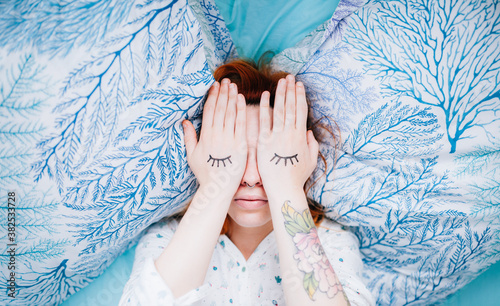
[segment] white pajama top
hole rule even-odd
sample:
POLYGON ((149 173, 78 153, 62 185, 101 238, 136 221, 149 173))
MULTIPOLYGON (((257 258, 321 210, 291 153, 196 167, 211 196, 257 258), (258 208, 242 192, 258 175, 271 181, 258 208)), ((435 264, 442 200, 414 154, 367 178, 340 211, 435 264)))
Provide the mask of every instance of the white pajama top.
MULTIPOLYGON (((164 219, 151 226, 140 240, 136 248, 133 269, 129 280, 126 284, 119 305, 253 305, 285 305, 284 293, 281 282, 282 278, 279 263, 279 256, 274 230, 260 243, 247 261, 239 250, 226 235, 220 235, 213 254, 204 283, 201 287, 195 289, 176 299, 156 269, 154 262, 160 255, 172 237, 178 225, 178 221, 172 219, 168 220, 164 219)), ((318 235, 327 256, 342 285, 347 297, 352 305, 374 305, 373 299, 362 280, 361 276, 363 265, 359 250, 359 243, 355 235, 343 229, 338 223, 325 219, 318 228, 318 235)))

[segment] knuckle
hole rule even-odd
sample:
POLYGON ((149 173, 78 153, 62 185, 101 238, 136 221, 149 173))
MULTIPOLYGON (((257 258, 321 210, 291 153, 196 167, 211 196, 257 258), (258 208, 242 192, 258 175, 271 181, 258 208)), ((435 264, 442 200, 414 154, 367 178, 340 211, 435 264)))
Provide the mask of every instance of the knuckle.
POLYGON ((209 91, 209 95, 217 95, 219 91, 220 90, 218 86, 212 86, 209 91))

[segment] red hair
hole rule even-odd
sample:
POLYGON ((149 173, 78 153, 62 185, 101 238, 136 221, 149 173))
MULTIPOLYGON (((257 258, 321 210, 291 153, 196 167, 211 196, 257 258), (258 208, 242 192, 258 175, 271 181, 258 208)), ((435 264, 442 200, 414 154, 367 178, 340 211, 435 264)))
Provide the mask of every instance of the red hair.
POLYGON ((264 91, 270 91, 270 107, 274 107, 274 101, 277 85, 279 80, 286 77, 288 73, 282 71, 272 72, 267 65, 263 66, 260 68, 254 63, 240 59, 223 65, 216 69, 213 74, 215 80, 221 82, 223 78, 227 78, 237 85, 238 92, 244 95, 247 105, 253 105, 258 106, 260 103, 261 96, 264 91))

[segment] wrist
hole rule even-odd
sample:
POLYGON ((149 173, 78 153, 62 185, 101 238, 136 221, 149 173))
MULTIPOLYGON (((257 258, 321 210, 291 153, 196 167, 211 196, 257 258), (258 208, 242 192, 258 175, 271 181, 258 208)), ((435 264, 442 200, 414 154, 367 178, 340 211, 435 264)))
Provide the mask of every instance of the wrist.
MULTIPOLYGON (((205 228, 211 224, 218 224, 221 226, 227 214, 233 196, 216 189, 209 185, 200 185, 191 201, 181 222, 192 225, 195 224, 200 228, 205 228)), ((217 225, 218 230, 220 231, 220 229, 217 225)))
POLYGON ((299 187, 284 187, 280 188, 275 188, 268 193, 266 189, 266 194, 271 207, 276 207, 281 208, 285 201, 290 201, 292 206, 297 207, 295 206, 300 205, 303 203, 307 203, 307 199, 305 193, 303 189, 299 187))

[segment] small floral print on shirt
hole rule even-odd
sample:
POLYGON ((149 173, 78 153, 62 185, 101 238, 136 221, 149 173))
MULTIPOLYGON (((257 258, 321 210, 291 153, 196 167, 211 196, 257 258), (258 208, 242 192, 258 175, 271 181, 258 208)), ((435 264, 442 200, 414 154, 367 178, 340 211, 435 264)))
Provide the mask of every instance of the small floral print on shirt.
POLYGON ((280 284, 282 280, 283 279, 279 276, 275 276, 275 279, 278 284, 280 284))

